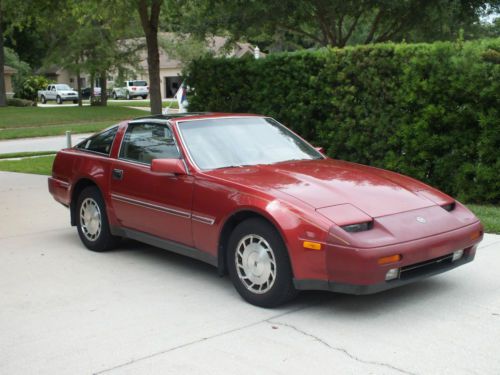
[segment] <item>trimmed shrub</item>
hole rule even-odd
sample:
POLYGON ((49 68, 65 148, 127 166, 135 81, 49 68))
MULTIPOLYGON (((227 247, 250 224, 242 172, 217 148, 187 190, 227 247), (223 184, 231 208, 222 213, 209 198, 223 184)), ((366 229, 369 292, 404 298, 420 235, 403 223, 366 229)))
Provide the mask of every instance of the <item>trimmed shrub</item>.
POLYGON ((10 106, 21 107, 25 107, 36 106, 36 103, 30 100, 23 99, 17 98, 12 98, 7 100, 7 105, 10 106))
POLYGON ((335 49, 270 55, 264 59, 248 59, 204 58, 191 63, 187 72, 187 80, 191 90, 189 97, 190 111, 252 112, 269 115, 282 122, 316 145, 324 147, 332 157, 386 168, 415 177, 469 202, 500 203, 500 66, 496 58, 500 45, 500 39, 489 39, 479 41, 455 43, 443 42, 428 44, 382 44, 335 49))

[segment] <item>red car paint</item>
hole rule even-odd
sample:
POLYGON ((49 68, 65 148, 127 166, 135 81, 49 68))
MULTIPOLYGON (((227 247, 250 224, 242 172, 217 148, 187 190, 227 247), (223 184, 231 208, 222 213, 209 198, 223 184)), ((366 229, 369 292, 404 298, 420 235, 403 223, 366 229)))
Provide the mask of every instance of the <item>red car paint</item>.
MULTIPOLYGON (((453 198, 414 179, 384 170, 333 159, 294 161, 265 165, 202 171, 191 160, 179 133, 184 118, 162 118, 170 124, 188 173, 181 175, 168 175, 161 173, 162 161, 155 162, 153 168, 118 159, 119 150, 128 122, 120 123, 109 157, 71 148, 57 153, 49 183, 49 190, 56 200, 68 207, 75 203, 74 188, 83 180, 91 181, 98 186, 105 200, 110 225, 116 233, 126 228, 180 244, 203 256, 196 257, 224 269, 224 226, 236 215, 249 212, 262 216, 277 228, 287 247, 296 285, 300 289, 324 289, 357 294, 376 292, 456 267, 473 259, 477 245, 481 241, 483 230, 481 223, 468 209, 457 201, 452 211, 447 211, 440 206, 455 202, 453 198), (463 258, 443 268, 440 260, 422 273, 403 280, 385 281, 385 274, 390 269, 410 266, 445 256, 461 249, 465 250, 463 258), (373 229, 351 234, 340 226, 373 220, 373 229), (379 265, 379 258, 400 253, 402 259, 395 263, 379 265), (123 170, 123 181, 111 179, 111 171, 117 168, 123 170), (304 240, 322 244, 320 250, 305 249, 304 240), (422 224, 416 218, 424 218, 422 224)), ((213 118, 254 116, 229 114, 190 115, 190 120, 213 118)))

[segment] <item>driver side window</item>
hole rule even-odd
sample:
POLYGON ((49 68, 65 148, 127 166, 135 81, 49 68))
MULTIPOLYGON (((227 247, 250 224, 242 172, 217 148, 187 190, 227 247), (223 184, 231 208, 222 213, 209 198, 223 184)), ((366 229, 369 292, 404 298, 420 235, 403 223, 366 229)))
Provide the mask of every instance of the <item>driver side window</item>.
POLYGON ((159 124, 148 124, 142 123, 140 124, 129 124, 123 139, 120 151, 119 158, 122 159, 147 164, 151 164, 152 159, 180 159, 180 154, 173 138, 173 134, 168 126, 159 124))

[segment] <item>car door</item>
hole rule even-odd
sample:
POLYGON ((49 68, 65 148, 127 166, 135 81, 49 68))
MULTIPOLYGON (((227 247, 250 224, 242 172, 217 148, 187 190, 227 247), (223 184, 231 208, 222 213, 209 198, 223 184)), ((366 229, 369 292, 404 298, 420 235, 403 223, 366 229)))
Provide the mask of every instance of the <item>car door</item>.
POLYGON ((46 97, 46 99, 54 100, 56 97, 56 90, 54 85, 50 85, 52 86, 49 86, 48 91, 46 97))
POLYGON ((147 122, 133 122, 128 125, 122 141, 118 157, 113 163, 110 184, 112 207, 117 218, 123 227, 190 246, 193 244, 191 229, 191 210, 194 179, 191 175, 168 175, 153 173, 150 168, 152 159, 181 158, 180 154, 171 130, 166 124, 147 122))

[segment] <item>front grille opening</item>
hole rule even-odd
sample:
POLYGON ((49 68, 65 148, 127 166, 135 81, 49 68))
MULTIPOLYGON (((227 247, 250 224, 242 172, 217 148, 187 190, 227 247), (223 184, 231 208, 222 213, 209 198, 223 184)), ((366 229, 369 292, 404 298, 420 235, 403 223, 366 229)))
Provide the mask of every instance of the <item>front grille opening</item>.
POLYGON ((406 280, 425 275, 441 269, 447 268, 452 265, 452 261, 453 253, 418 263, 402 267, 400 271, 400 280, 406 280))

